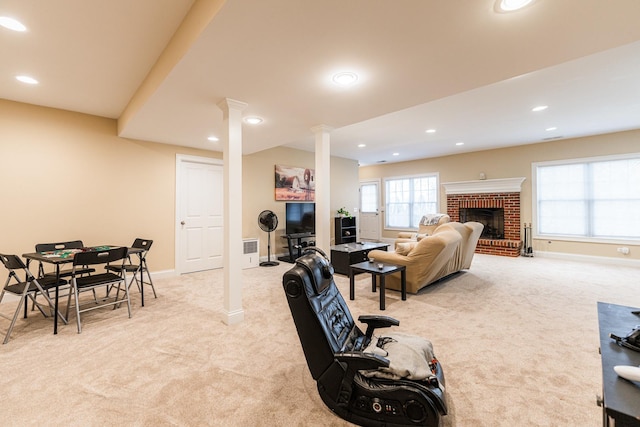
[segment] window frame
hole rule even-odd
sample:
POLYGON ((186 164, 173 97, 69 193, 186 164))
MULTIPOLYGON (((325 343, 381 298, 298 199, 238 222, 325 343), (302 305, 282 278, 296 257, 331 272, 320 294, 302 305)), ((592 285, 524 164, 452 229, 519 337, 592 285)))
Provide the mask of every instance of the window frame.
MULTIPOLYGON (((437 214, 440 204, 440 181, 439 172, 431 172, 429 173, 419 174, 387 177, 383 179, 384 209, 384 222, 383 224, 384 230, 397 231, 417 231, 419 226, 413 228, 409 227, 388 226, 388 202, 389 198, 388 191, 388 182, 391 181, 403 180, 407 179, 412 180, 424 178, 435 178, 436 182, 435 185, 436 189, 435 194, 435 199, 436 212, 437 214)), ((410 203, 412 209, 414 203, 412 199, 410 203)))
MULTIPOLYGON (((533 162, 531 165, 531 179, 532 183, 531 190, 531 206, 533 225, 532 239, 547 240, 552 241, 552 240, 576 242, 612 244, 631 244, 640 242, 640 240, 632 237, 627 238, 619 237, 612 238, 608 237, 583 236, 556 234, 541 234, 539 230, 538 209, 538 176, 537 171, 538 167, 555 166, 595 163, 602 162, 625 160, 635 159, 640 160, 640 153, 628 153, 626 154, 598 156, 582 158, 556 160, 552 161, 533 162)), ((593 224, 589 221, 587 224, 588 229, 593 229, 593 224)))

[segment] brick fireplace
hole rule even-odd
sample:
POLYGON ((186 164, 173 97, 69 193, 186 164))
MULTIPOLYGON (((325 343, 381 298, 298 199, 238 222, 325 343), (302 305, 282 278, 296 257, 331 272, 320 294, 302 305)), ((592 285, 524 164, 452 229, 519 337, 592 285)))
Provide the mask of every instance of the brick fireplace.
MULTIPOLYGON (((481 253, 516 257, 520 255, 522 247, 520 213, 520 199, 521 185, 525 177, 443 183, 447 196, 447 214, 451 217, 451 221, 461 221, 460 209, 503 210, 503 220, 499 225, 504 228, 492 236, 481 236, 476 247, 476 253, 481 253)), ((479 222, 485 223, 485 228, 494 228, 480 219, 479 222)))

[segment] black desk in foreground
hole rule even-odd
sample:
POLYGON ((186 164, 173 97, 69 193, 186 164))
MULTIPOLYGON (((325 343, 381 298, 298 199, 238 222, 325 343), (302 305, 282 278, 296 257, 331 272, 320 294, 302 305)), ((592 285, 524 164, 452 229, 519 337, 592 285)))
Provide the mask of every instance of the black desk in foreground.
POLYGON ((386 291, 385 284, 385 276, 400 271, 401 273, 401 290, 402 300, 406 300, 406 267, 404 266, 365 261, 366 262, 357 263, 350 266, 350 300, 354 300, 355 296, 355 275, 362 273, 370 273, 372 277, 372 292, 376 292, 376 278, 380 277, 380 310, 385 310, 385 295, 386 291))
POLYGON ((609 337, 610 333, 620 336, 624 336, 640 323, 640 317, 631 313, 640 309, 626 306, 598 302, 598 314, 600 338, 600 349, 602 364, 603 390, 602 400, 603 414, 603 426, 609 426, 612 418, 616 427, 640 426, 640 384, 619 377, 612 368, 617 365, 627 365, 636 366, 640 365, 640 352, 629 349, 616 344, 614 340, 609 337))

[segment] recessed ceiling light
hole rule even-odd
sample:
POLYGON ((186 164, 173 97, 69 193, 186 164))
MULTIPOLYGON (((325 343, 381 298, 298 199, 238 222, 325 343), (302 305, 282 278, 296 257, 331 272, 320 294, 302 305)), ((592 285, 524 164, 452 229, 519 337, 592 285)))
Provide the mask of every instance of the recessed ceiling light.
POLYGON ((553 131, 557 129, 557 127, 550 127, 545 129, 547 131, 553 131))
POLYGON ((255 125, 259 124, 263 122, 263 119, 259 117, 248 117, 244 119, 245 122, 250 124, 255 125))
POLYGON ((426 133, 435 133, 436 131, 436 129, 428 129, 427 128, 426 133))
POLYGON ((400 156, 398 155, 401 153, 395 152, 391 155, 396 156, 400 156))
POLYGON ((16 31, 22 32, 26 31, 26 26, 25 26, 20 22, 12 18, 4 16, 0 16, 0 26, 4 27, 11 30, 16 31))
POLYGON ((39 83, 38 80, 35 79, 29 76, 23 75, 19 75, 15 78, 19 81, 28 84, 34 85, 39 83))
POLYGON ((464 142, 458 142, 454 145, 459 146, 465 145, 464 144, 464 142))
POLYGON ((219 138, 215 136, 209 136, 207 139, 212 142, 216 142, 219 141, 219 138))
POLYGON ((358 75, 353 72, 341 72, 336 74, 332 76, 332 81, 337 84, 344 87, 354 85, 358 80, 358 75))
POLYGON ((534 112, 537 112, 542 111, 547 109, 549 107, 546 105, 542 105, 532 108, 533 113, 534 112))
POLYGON ((518 10, 530 4, 534 0, 496 0, 496 10, 504 12, 510 12, 518 10))
POLYGON ((366 144, 362 143, 360 145, 359 143, 357 147, 359 148, 363 148, 366 147, 366 144))

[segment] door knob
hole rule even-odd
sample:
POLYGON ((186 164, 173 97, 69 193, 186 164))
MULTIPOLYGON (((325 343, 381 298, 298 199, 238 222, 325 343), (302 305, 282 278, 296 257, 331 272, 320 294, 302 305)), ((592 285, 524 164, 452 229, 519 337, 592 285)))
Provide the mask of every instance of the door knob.
POLYGON ((181 223, 181 225, 185 225, 185 221, 183 221, 185 220, 181 221, 180 225, 181 223))

